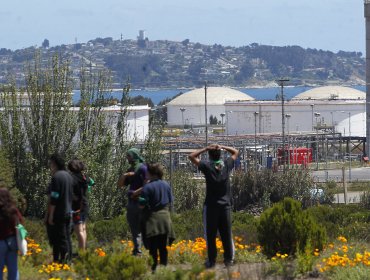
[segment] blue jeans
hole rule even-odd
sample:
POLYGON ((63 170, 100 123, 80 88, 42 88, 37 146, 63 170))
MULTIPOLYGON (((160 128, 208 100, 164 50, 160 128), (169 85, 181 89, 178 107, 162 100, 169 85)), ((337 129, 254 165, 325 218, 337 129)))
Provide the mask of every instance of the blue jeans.
POLYGON ((0 240, 0 280, 4 279, 3 278, 3 271, 4 265, 6 265, 8 270, 8 280, 19 280, 19 276, 17 258, 17 252, 18 248, 17 245, 16 238, 17 237, 13 236, 4 240, 0 240))

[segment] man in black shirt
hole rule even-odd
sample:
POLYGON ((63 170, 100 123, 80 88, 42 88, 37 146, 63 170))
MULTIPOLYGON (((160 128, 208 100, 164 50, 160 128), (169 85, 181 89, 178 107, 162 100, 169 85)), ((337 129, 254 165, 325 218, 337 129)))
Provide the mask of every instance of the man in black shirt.
POLYGON ((53 250, 53 257, 55 262, 62 262, 70 260, 71 256, 71 225, 72 203, 72 197, 73 179, 71 175, 66 171, 64 159, 57 154, 53 154, 49 160, 49 165, 52 178, 49 187, 49 199, 46 219, 47 217, 47 223, 49 240, 53 250))
POLYGON ((208 259, 205 266, 209 268, 215 266, 217 254, 216 242, 217 230, 220 234, 224 251, 224 262, 226 266, 232 265, 234 257, 234 246, 232 238, 231 225, 231 196, 229 176, 234 166, 234 162, 237 158, 238 154, 237 150, 231 147, 223 146, 214 144, 189 154, 189 158, 199 169, 205 175, 206 183, 206 196, 203 211, 203 216, 208 253, 208 259), (209 162, 202 161, 197 157, 208 150, 209 158, 209 162), (225 150, 232 155, 226 160, 221 160, 221 150, 225 150))

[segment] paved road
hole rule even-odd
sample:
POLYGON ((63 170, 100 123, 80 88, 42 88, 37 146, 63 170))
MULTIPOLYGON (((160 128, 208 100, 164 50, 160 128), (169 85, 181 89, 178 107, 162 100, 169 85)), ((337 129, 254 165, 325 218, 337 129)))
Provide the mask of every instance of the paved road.
MULTIPOLYGON (((320 182, 325 182, 327 177, 328 180, 333 180, 337 182, 342 182, 342 169, 334 169, 332 170, 327 170, 313 171, 312 174, 314 176, 314 180, 320 182)), ((358 168, 351 168, 351 182, 362 181, 370 181, 370 167, 362 167, 358 168)), ((356 191, 352 192, 347 192, 347 199, 348 203, 356 203, 360 202, 360 198, 363 192, 356 191)), ((335 203, 344 203, 344 190, 343 193, 335 194, 335 203)), ((345 171, 345 177, 348 182, 349 179, 349 171, 347 168, 345 171)))
MULTIPOLYGON (((333 180, 337 182, 342 181, 342 170, 340 169, 334 169, 332 170, 325 170, 313 171, 312 173, 316 180, 320 182, 326 181, 326 177, 328 180, 333 180)), ((351 171, 351 180, 352 182, 357 181, 370 181, 370 167, 362 167, 358 168, 352 168, 351 171)), ((349 171, 347 168, 345 171, 345 177, 348 182, 349 179, 349 171)))

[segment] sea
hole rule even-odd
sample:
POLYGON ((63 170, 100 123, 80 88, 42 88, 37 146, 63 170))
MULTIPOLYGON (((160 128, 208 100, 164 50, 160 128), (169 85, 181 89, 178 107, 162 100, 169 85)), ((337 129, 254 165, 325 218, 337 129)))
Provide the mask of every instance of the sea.
MULTIPOLYGON (((139 96, 140 95, 151 99, 155 105, 167 98, 171 98, 180 93, 184 93, 192 89, 144 89, 136 90, 134 89, 129 92, 131 97, 139 96)), ((238 90, 249 95, 257 100, 276 100, 276 96, 280 94, 282 88, 278 87, 268 87, 264 88, 235 88, 238 90)), ((284 95, 286 100, 290 99, 301 93, 313 88, 308 86, 298 86, 292 87, 287 85, 284 89, 284 95)), ((122 95, 122 91, 113 91, 108 97, 116 98, 120 100, 122 95)), ((73 100, 76 105, 80 99, 80 90, 74 90, 73 100)), ((366 86, 362 85, 352 86, 352 88, 366 92, 366 86)))

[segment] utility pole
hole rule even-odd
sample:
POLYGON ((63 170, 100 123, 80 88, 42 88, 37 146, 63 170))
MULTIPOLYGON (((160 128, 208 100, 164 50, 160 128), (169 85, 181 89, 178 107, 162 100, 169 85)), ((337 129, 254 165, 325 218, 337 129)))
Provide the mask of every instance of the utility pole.
POLYGON ((364 3, 364 14, 366 21, 366 32, 365 30, 366 36, 366 68, 365 66, 366 72, 366 140, 367 138, 366 145, 366 149, 365 147, 366 152, 366 156, 370 156, 370 70, 370 17, 370 0, 365 0, 364 3))
POLYGON ((254 139, 254 154, 255 168, 255 172, 257 172, 257 117, 259 113, 260 112, 254 112, 254 123, 255 129, 254 134, 255 132, 254 139))
POLYGON ((205 95, 205 143, 207 147, 208 145, 208 124, 207 103, 207 81, 205 81, 205 87, 204 85, 205 95))
POLYGON ((283 159, 283 172, 285 173, 286 166, 285 160, 286 160, 285 141, 285 120, 284 101, 284 94, 283 90, 284 86, 284 83, 289 81, 289 79, 285 78, 281 78, 277 80, 276 81, 281 88, 281 97, 282 115, 282 141, 283 159))

